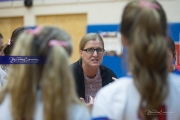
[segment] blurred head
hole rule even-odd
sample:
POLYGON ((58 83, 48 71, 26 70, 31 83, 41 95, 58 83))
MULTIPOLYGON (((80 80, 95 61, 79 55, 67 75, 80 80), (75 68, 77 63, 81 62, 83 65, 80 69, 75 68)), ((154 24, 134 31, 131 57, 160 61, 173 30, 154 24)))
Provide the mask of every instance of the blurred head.
MULTIPOLYGON (((138 1, 134 1, 129 3, 124 10, 122 18, 120 31, 122 35, 127 41, 124 42, 130 44, 134 41, 131 41, 130 37, 131 37, 133 32, 135 32, 131 29, 138 27, 141 29, 140 27, 148 27, 150 31, 156 30, 156 28, 158 28, 157 31, 161 31, 159 32, 165 37, 167 36, 167 32, 166 34, 167 28, 167 22, 166 15, 162 7, 157 1, 153 0, 149 1, 151 3, 155 5, 157 5, 158 8, 154 7, 149 7, 144 5, 143 1, 147 2, 149 0, 142 0, 138 1), (162 22, 157 26, 153 25, 153 27, 151 25, 160 20, 162 22), (155 19, 151 17, 148 15, 152 13, 153 15, 154 13, 154 18, 155 16, 157 20, 155 21, 152 20, 155 19), (149 25, 145 24, 147 23, 151 23, 149 25), (139 18, 143 20, 139 21, 138 20, 140 19, 139 18), (151 19, 148 18, 150 17, 151 19), (141 26, 138 25, 140 24, 141 26), (155 28, 153 28, 154 26, 155 28), (137 10, 134 10, 135 9, 137 10), (144 14, 146 15, 143 15, 144 14)), ((153 32, 156 33, 156 31, 153 32)), ((148 31, 143 31, 146 32, 148 31)), ((126 45, 125 43, 124 45, 126 45)))
POLYGON ((87 34, 81 39, 79 47, 80 51, 81 59, 82 57, 82 62, 85 66, 90 67, 99 67, 101 65, 103 56, 104 54, 104 43, 102 37, 98 34, 94 33, 91 33, 87 34))
POLYGON ((4 56, 3 48, 4 46, 3 41, 3 37, 1 33, 0 34, 0 56, 4 56))
POLYGON ((67 115, 67 106, 71 103, 79 101, 76 97, 73 79, 71 71, 69 68, 69 57, 72 52, 72 42, 71 38, 68 33, 61 29, 53 27, 39 27, 34 30, 29 30, 25 32, 18 37, 17 42, 13 50, 12 55, 15 56, 45 56, 46 60, 45 64, 34 64, 28 65, 30 64, 11 65, 10 67, 7 88, 10 93, 12 101, 12 112, 13 118, 19 120, 25 118, 28 120, 32 119, 34 114, 36 95, 38 88, 42 91, 43 113, 44 112, 43 116, 45 120, 56 120, 60 119, 66 120, 68 116, 67 115))
MULTIPOLYGON (((167 57, 165 37, 166 37, 166 27, 167 29, 166 20, 166 16, 164 11, 162 7, 158 2, 153 0, 151 1, 143 0, 138 1, 133 1, 128 3, 125 8, 123 12, 122 20, 121 25, 121 31, 123 44, 127 46, 128 50, 129 68, 132 75, 134 79, 134 82, 137 88, 141 95, 141 99, 139 107, 140 112, 142 107, 145 110, 149 110, 158 109, 163 102, 168 92, 167 78, 167 70, 166 63, 167 57), (144 102, 148 103, 144 106, 144 102)), ((142 119, 151 119, 155 116, 149 116, 143 111, 142 119)))
POLYGON ((175 64, 176 54, 175 48, 175 44, 173 40, 169 37, 168 37, 167 42, 168 51, 167 49, 168 58, 167 63, 168 67, 168 71, 171 72, 175 71, 174 70, 174 65, 172 64, 175 64))
POLYGON ((10 56, 10 54, 11 54, 16 42, 16 40, 20 35, 21 34, 26 30, 28 30, 28 28, 22 27, 18 27, 20 28, 16 28, 12 33, 11 37, 6 45, 4 49, 4 53, 6 56, 10 56))

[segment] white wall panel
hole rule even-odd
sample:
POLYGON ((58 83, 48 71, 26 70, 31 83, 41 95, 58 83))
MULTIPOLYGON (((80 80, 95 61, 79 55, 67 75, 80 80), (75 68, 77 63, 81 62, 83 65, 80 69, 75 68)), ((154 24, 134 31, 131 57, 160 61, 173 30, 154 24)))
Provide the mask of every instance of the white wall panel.
MULTIPOLYGON (((0 8, 0 17, 1 17, 24 16, 25 20, 24 22, 26 26, 36 25, 36 21, 35 20, 36 16, 41 15, 65 14, 73 14, 86 13, 88 18, 87 20, 88 24, 116 24, 120 23, 121 18, 123 10, 125 6, 128 2, 130 0, 106 0, 110 2, 104 2, 104 0, 96 0, 101 2, 94 2, 86 3, 80 2, 83 0, 55 0, 56 2, 58 1, 58 4, 52 4, 50 5, 46 4, 45 6, 45 2, 52 2, 53 0, 34 0, 34 5, 30 8, 26 8, 23 3, 23 1, 14 1, 13 4, 15 7, 12 6, 12 2, 0 2, 0 6, 4 6, 0 8), (13 7, 9 7, 10 6, 11 6, 13 7)), ((167 15, 168 21, 169 22, 180 22, 180 0, 160 0, 160 2, 164 8, 167 15)))
POLYGON ((51 4, 66 4, 69 3, 67 4, 77 3, 77 0, 44 0, 44 4, 46 5, 51 4))
POLYGON ((22 0, 18 0, 20 1, 13 1, 13 7, 23 7, 24 5, 24 1, 22 0))
POLYGON ((42 5, 43 4, 43 0, 33 0, 33 5, 42 5))
POLYGON ((0 8, 7 8, 12 7, 12 2, 10 1, 8 2, 0 2, 0 8))
POLYGON ((84 3, 85 1, 85 3, 90 2, 99 2, 110 1, 108 2, 117 1, 115 0, 79 0, 80 3, 84 3))

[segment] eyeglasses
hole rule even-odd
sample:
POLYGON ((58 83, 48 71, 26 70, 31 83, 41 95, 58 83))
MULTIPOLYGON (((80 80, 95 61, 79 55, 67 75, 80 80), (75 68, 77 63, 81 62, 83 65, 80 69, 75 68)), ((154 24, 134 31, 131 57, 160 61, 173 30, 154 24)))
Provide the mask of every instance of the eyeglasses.
POLYGON ((86 48, 88 49, 83 49, 83 51, 85 51, 90 54, 93 54, 95 50, 97 53, 98 54, 103 54, 105 50, 102 48, 96 48, 98 49, 90 48, 86 48))

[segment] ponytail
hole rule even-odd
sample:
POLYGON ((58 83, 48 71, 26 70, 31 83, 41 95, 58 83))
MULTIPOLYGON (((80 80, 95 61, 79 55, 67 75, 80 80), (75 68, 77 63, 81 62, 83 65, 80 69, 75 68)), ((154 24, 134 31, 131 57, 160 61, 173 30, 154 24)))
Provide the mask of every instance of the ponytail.
MULTIPOLYGON (((121 32, 127 39, 129 46, 128 55, 129 53, 129 68, 132 73, 134 80, 135 85, 139 92, 141 96, 139 107, 139 113, 142 113, 140 117, 144 120, 150 120, 155 117, 151 115, 147 115, 146 110, 151 110, 158 109, 163 103, 168 93, 167 73, 166 62, 167 55, 166 50, 166 46, 164 32, 165 31, 162 26, 166 26, 167 25, 162 25, 161 21, 161 17, 159 13, 156 8, 149 7, 145 6, 140 6, 140 2, 134 1, 127 5, 124 11, 122 19, 121 32)), ((155 4, 154 2, 150 4, 155 4)), ((163 10, 160 7, 158 8, 163 10)))
MULTIPOLYGON (((12 56, 41 56, 46 57, 45 64, 24 64, 18 65, 14 64, 10 66, 9 74, 8 79, 7 86, 3 93, 7 91, 11 98, 11 111, 13 120, 22 120, 20 119, 32 120, 34 116, 37 91, 40 89, 42 97, 44 117, 43 119, 48 120, 55 120, 59 119, 68 120, 68 113, 69 107, 72 103, 79 104, 80 103, 75 92, 75 87, 72 75, 70 71, 69 64, 69 55, 71 55, 72 49, 71 39, 69 35, 63 30, 57 28, 51 27, 43 27, 42 29, 38 28, 33 31, 27 31, 22 34, 18 39, 14 49, 13 48, 12 56), (55 40, 59 45, 51 45, 49 44, 51 40, 55 40)), ((2 98, 6 95, 2 94, 2 98)))
POLYGON ((47 57, 47 61, 45 66, 43 70, 41 83, 42 93, 42 98, 44 105, 44 119, 47 120, 59 120, 60 117, 63 120, 67 120, 68 118, 68 108, 70 108, 66 106, 70 106, 70 102, 71 103, 79 100, 73 99, 77 97, 76 96, 74 90, 74 85, 71 72, 69 72, 70 70, 68 66, 69 66, 68 56, 66 50, 65 52, 64 48, 57 46, 53 46, 49 53, 49 54, 47 57))
MULTIPOLYGON (((22 64, 20 65, 16 64, 12 64, 11 66, 10 64, 9 74, 7 82, 8 93, 10 94, 11 98, 11 111, 13 119, 14 120, 22 120, 20 119, 32 120, 33 118, 35 104, 36 94, 37 79, 38 79, 36 75, 37 74, 38 74, 36 70, 36 65, 26 64, 22 64)), ((34 36, 26 33, 23 33, 20 37, 17 42, 17 44, 13 50, 12 55, 13 56, 32 56, 33 54, 31 50, 31 44, 34 39, 34 36), (23 50, 22 47, 23 46, 26 50, 23 50)))

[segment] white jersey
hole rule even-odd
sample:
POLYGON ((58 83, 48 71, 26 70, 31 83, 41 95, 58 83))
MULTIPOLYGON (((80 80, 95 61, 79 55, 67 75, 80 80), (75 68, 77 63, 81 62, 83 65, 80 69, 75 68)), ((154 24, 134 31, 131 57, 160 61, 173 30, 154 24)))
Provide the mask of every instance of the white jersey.
MULTIPOLYGON (((71 106, 69 109, 68 114, 69 120, 91 120, 90 114, 88 110, 85 106, 79 105, 74 105, 76 104, 72 105, 71 106)), ((0 120, 13 120, 12 118, 10 106, 11 101, 10 99, 10 95, 6 95, 6 96, 3 101, 0 105, 0 120)), ((34 118, 33 120, 44 120, 43 117, 43 104, 41 100, 41 94, 42 93, 38 92, 36 100, 36 107, 35 111, 34 118)))
MULTIPOLYGON (((138 115, 138 106, 140 102, 140 95, 133 82, 133 78, 131 77, 123 77, 109 85, 106 86, 99 91, 96 97, 96 99, 93 107, 92 114, 93 120, 140 120, 139 116, 138 115)), ((169 93, 165 101, 164 100, 164 105, 166 109, 166 111, 148 110, 143 111, 152 116, 153 112, 157 114, 162 114, 166 115, 166 120, 180 120, 180 76, 173 74, 170 73, 168 76, 169 89, 169 93)))

